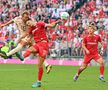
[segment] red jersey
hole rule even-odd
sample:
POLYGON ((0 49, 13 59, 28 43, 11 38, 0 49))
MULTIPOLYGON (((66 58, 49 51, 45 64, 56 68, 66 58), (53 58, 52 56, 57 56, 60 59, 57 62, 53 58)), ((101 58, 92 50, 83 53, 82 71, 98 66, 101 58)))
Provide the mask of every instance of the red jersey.
MULTIPOLYGON (((100 36, 98 35, 93 34, 95 35, 91 36, 88 35, 83 38, 83 42, 88 50, 90 51, 90 55, 93 54, 91 55, 98 53, 98 42, 102 42, 102 40, 100 36)), ((85 53, 86 55, 86 52, 85 53)))
POLYGON ((44 41, 42 40, 48 41, 48 40, 45 29, 45 23, 41 21, 40 21, 36 23, 36 28, 34 29, 30 29, 30 32, 29 33, 33 34, 34 39, 36 43, 39 42, 44 41))

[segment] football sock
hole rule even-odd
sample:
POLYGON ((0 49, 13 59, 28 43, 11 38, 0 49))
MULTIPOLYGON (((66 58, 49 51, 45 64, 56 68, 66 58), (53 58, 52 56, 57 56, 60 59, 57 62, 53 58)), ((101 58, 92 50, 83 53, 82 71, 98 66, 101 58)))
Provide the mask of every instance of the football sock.
POLYGON ((43 73, 43 67, 39 67, 38 74, 38 81, 41 81, 43 73))
POLYGON ((104 65, 100 66, 100 75, 103 76, 104 74, 104 65))
POLYGON ((15 53, 18 58, 22 61, 24 61, 24 57, 19 53, 21 52, 17 52, 15 53))
POLYGON ((44 64, 46 68, 48 65, 49 65, 46 60, 45 62, 44 60, 44 64))

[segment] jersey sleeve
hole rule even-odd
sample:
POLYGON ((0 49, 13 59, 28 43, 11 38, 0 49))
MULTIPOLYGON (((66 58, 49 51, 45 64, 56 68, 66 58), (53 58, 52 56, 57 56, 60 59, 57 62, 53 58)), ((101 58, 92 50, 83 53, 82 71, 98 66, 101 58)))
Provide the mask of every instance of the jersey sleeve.
POLYGON ((87 37, 84 37, 83 40, 83 44, 87 44, 87 37))

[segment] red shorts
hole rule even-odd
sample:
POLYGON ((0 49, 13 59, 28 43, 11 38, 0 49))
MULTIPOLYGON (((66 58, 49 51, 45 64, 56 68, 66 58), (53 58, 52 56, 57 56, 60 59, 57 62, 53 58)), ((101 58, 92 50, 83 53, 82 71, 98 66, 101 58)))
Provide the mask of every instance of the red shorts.
POLYGON ((48 43, 49 42, 39 42, 34 45, 33 46, 36 50, 38 54, 39 52, 39 56, 42 56, 40 57, 46 58, 47 55, 49 50, 48 43))
POLYGON ((98 59, 102 58, 100 54, 96 53, 98 54, 90 55, 85 55, 83 63, 85 64, 89 64, 92 59, 93 59, 97 62, 98 59))

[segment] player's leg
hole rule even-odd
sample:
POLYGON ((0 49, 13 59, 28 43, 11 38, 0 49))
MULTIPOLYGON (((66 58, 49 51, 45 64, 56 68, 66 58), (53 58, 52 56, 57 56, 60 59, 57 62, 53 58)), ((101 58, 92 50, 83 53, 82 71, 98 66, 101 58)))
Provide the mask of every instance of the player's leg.
POLYGON ((19 51, 14 54, 22 61, 24 61, 24 57, 21 55, 19 51))
POLYGON ((84 58, 84 60, 81 66, 78 70, 76 74, 73 78, 74 81, 76 81, 81 73, 81 72, 85 70, 92 59, 92 56, 88 55, 87 54, 84 58))
MULTIPOLYGON (((46 73, 49 74, 52 68, 52 65, 48 64, 48 63, 45 59, 44 64, 46 68, 46 73)), ((44 46, 43 44, 44 49, 45 48, 48 47, 48 43, 44 43, 46 45, 44 46)), ((47 49, 48 49, 49 48, 47 48, 47 49)))
POLYGON ((6 59, 7 58, 12 55, 16 53, 18 51, 22 49, 23 45, 24 44, 19 43, 16 48, 12 49, 10 52, 6 53, 4 53, 0 51, 0 56, 1 56, 6 59))
POLYGON ((41 81, 43 73, 43 64, 48 53, 48 44, 46 43, 41 42, 37 44, 35 44, 37 45, 33 47, 36 49, 39 54, 39 58, 38 71, 38 78, 37 82, 32 85, 33 88, 38 87, 42 86, 41 85, 41 81))
POLYGON ((19 43, 16 48, 13 49, 7 53, 5 54, 8 56, 15 54, 17 52, 23 48, 23 44, 19 43))
POLYGON ((28 57, 28 55, 29 57, 31 53, 36 53, 38 51, 33 47, 35 46, 32 46, 28 48, 23 55, 24 58, 28 57))
POLYGON ((38 66, 38 78, 37 82, 35 82, 32 86, 33 88, 40 87, 41 87, 41 81, 43 74, 43 63, 45 59, 45 58, 39 56, 39 60, 38 63, 39 61, 38 66))
POLYGON ((52 68, 52 65, 48 64, 46 60, 45 59, 44 64, 46 68, 46 73, 49 74, 52 68))
POLYGON ((1 56, 5 59, 6 59, 10 56, 14 54, 20 50, 21 50, 24 45, 26 45, 27 42, 26 42, 22 40, 21 40, 16 47, 7 53, 1 52, 0 50, 0 56, 1 56))
POLYGON ((9 56, 15 54, 16 54, 17 57, 22 61, 24 61, 24 57, 20 55, 19 50, 20 50, 24 47, 22 46, 25 46, 30 40, 31 39, 26 37, 22 39, 17 46, 17 47, 12 50, 8 53, 5 55, 9 56))
MULTIPOLYGON (((28 57, 31 53, 36 53, 37 52, 36 50, 38 50, 38 48, 37 45, 32 46, 28 50, 25 51, 25 53, 23 55, 24 58, 28 57), (34 47, 36 47, 34 48, 34 47), (35 48, 37 48, 35 49, 35 48)), ((47 74, 51 71, 52 68, 52 66, 45 61, 44 61, 44 65, 45 65, 47 72, 47 74)))
POLYGON ((76 74, 73 78, 74 81, 76 81, 81 73, 83 71, 87 68, 88 64, 82 64, 80 68, 78 70, 76 74))
POLYGON ((104 77, 104 61, 102 57, 101 57, 96 61, 99 63, 100 67, 100 74, 99 79, 104 82, 105 82, 104 77))

